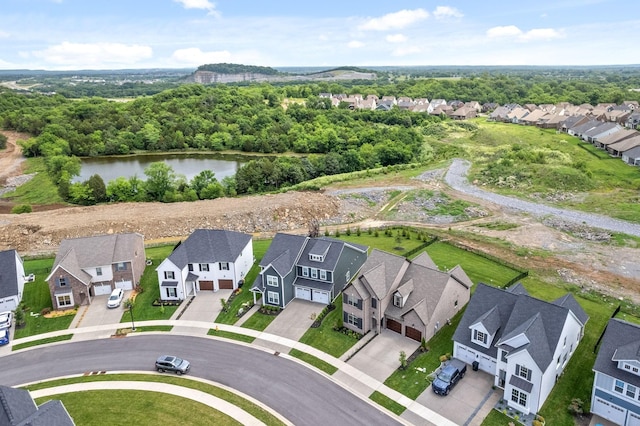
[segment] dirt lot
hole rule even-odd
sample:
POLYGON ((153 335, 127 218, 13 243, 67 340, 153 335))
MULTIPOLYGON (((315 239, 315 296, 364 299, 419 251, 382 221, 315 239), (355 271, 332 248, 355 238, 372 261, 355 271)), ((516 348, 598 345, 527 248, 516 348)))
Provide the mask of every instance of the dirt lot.
MULTIPOLYGON (((631 247, 616 247, 610 244, 580 238, 541 223, 533 218, 454 192, 441 182, 441 174, 436 173, 424 180, 399 181, 393 177, 375 187, 333 188, 323 192, 299 192, 170 204, 154 203, 138 203, 83 207, 62 207, 20 215, 0 214, 0 250, 15 248, 23 255, 54 253, 62 239, 108 233, 137 232, 143 234, 148 242, 176 241, 188 235, 196 228, 207 227, 236 230, 260 236, 269 236, 279 231, 306 233, 311 219, 317 219, 321 224, 321 230, 351 223, 352 228, 359 225, 364 228, 403 223, 444 231, 460 230, 510 243, 512 247, 487 243, 486 239, 454 237, 458 242, 499 256, 525 268, 549 271, 569 282, 640 302, 640 249, 631 247), (395 206, 388 206, 391 189, 406 191, 413 188, 441 191, 453 199, 463 199, 474 203, 473 217, 459 223, 442 216, 435 217, 425 216, 415 201, 400 200, 395 206), (511 223, 516 227, 506 230, 494 230, 481 225, 494 222, 511 223), (540 250, 548 253, 544 257, 533 255, 540 250)), ((0 187, 10 178, 21 175, 22 157, 14 142, 19 135, 3 131, 9 138, 8 149, 0 154, 0 187)), ((5 201, 5 212, 11 204, 5 201)))

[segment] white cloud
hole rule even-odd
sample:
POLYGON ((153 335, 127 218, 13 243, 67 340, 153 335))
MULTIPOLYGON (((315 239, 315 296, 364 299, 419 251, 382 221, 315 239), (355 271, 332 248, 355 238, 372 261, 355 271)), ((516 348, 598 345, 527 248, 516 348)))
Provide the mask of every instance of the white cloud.
POLYGON ((221 51, 203 51, 199 48, 186 48, 174 51, 171 57, 172 60, 182 65, 197 66, 204 64, 219 63, 231 61, 232 54, 228 51, 225 50, 221 51))
POLYGON ((437 19, 457 18, 461 18, 464 16, 460 11, 455 8, 447 6, 437 6, 432 15, 437 19))
POLYGON ((394 34, 392 35, 387 35, 386 37, 386 41, 392 43, 399 43, 404 42, 408 39, 407 38, 405 35, 401 34, 394 34))
POLYGON ((509 26, 502 26, 490 28, 485 34, 490 38, 501 38, 508 37, 513 38, 519 41, 551 40, 564 37, 563 32, 550 28, 534 29, 524 32, 516 26, 511 25, 509 26))
POLYGON ((217 15, 218 13, 216 9, 215 3, 213 3, 208 0, 173 0, 178 3, 179 3, 186 9, 200 9, 207 10, 211 14, 217 15))
POLYGON ((5 38, 9 37, 10 34, 7 32, 0 30, 0 38, 5 38))
POLYGON ((408 46, 406 47, 400 47, 394 50, 391 54, 396 57, 405 56, 414 54, 422 52, 420 48, 416 46, 408 46))
POLYGON ((76 43, 64 42, 55 46, 51 46, 44 50, 31 52, 32 56, 43 59, 46 63, 62 67, 66 67, 78 69, 85 68, 95 68, 132 65, 144 59, 152 58, 153 53, 151 47, 140 45, 127 45, 119 43, 76 43))
POLYGON ((397 12, 387 14, 381 17, 369 19, 358 27, 361 30, 375 30, 382 31, 394 29, 401 29, 428 18, 430 14, 425 10, 420 8, 413 10, 401 10, 397 12))
POLYGON ((364 43, 360 41, 356 40, 355 40, 348 42, 348 47, 351 48, 360 48, 364 46, 364 43))

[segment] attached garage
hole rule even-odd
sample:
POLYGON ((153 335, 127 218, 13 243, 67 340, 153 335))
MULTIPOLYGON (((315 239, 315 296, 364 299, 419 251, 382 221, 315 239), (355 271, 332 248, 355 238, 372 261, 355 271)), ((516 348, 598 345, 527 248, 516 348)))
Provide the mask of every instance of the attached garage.
POLYGON ((233 280, 227 279, 220 279, 218 283, 219 283, 219 289, 233 289, 233 280))
POLYGON ((94 283, 93 288, 94 296, 106 295, 110 295, 112 288, 110 284, 108 283, 94 283))
POLYGON ((308 288, 296 287, 296 298, 306 300, 311 300, 311 289, 308 288))
POLYGON ((116 288, 120 288, 126 291, 128 290, 132 290, 133 289, 133 285, 132 281, 121 281, 114 283, 116 284, 116 288))
POLYGON ((471 364, 477 360, 479 369, 493 375, 496 374, 497 369, 497 365, 496 360, 488 356, 483 354, 463 345, 457 345, 456 343, 454 354, 455 357, 467 363, 467 364, 471 364))
POLYGON ((421 331, 415 328, 409 327, 407 326, 405 329, 405 336, 421 343, 422 335, 421 331))
POLYGON ((598 397, 596 397, 591 411, 603 417, 608 420, 620 425, 625 424, 626 410, 623 409, 614 404, 613 404, 598 397))
POLYGON ((399 322, 395 320, 391 319, 387 319, 386 322, 386 328, 397 333, 402 333, 402 324, 399 322))
POLYGON ((210 290, 208 291, 213 291, 214 289, 214 282, 212 281, 199 281, 199 288, 201 291, 210 290))
POLYGON ((329 292, 317 290, 314 289, 312 292, 312 299, 310 299, 314 302, 325 304, 329 304, 330 300, 329 296, 329 292))

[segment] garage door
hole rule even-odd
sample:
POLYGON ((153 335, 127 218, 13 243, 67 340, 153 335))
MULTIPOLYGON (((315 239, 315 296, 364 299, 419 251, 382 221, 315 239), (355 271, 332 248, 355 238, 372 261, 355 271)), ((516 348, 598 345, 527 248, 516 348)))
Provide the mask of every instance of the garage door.
POLYGON ((133 289, 133 285, 132 281, 119 281, 121 282, 116 282, 116 288, 120 288, 126 291, 127 290, 131 290, 133 289))
POLYGON ((491 374, 495 374, 496 370, 496 360, 490 357, 483 355, 482 354, 478 360, 479 362, 479 368, 482 370, 487 372, 491 374))
POLYGON ((311 290, 308 288, 304 288, 296 287, 296 298, 297 298, 305 300, 311 300, 311 290))
POLYGON ((312 299, 310 299, 314 302, 325 304, 329 304, 329 293, 324 291, 314 290, 313 289, 312 295, 312 299))
POLYGON ((456 345, 455 348, 454 357, 466 362, 467 364, 471 364, 472 362, 476 360, 476 356, 475 352, 469 350, 465 347, 456 345))
POLYGON ((112 289, 110 284, 106 283, 105 284, 99 283, 97 283, 93 285, 94 294, 95 296, 104 295, 108 295, 111 293, 112 289))
POLYGON ((224 279, 220 279, 219 282, 219 289, 233 289, 233 280, 224 279))
POLYGON ((634 413, 630 411, 628 411, 628 416, 626 425, 629 426, 640 426, 640 415, 634 413))
POLYGON ((624 424, 626 414, 626 410, 623 409, 600 398, 596 397, 593 405, 592 412, 593 412, 617 424, 624 424))
POLYGON ((409 327, 407 326, 405 329, 405 336, 412 339, 417 341, 420 342, 422 338, 422 334, 421 331, 415 328, 409 327))
POLYGON ((214 285, 213 281, 201 281, 200 280, 199 285, 200 290, 208 290, 213 291, 214 289, 214 285))
POLYGON ((402 324, 399 322, 392 319, 387 319, 387 321, 386 328, 395 332, 400 333, 402 332, 402 324))

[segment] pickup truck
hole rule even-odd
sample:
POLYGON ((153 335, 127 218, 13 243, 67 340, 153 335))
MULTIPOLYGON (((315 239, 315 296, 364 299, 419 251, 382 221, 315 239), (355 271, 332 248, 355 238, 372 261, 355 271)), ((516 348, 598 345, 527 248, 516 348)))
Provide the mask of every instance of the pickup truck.
POLYGON ((466 373, 467 365, 463 361, 456 359, 451 359, 442 369, 432 384, 432 388, 435 393, 441 395, 448 395, 452 388, 456 385, 459 380, 463 378, 466 373))

